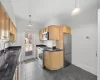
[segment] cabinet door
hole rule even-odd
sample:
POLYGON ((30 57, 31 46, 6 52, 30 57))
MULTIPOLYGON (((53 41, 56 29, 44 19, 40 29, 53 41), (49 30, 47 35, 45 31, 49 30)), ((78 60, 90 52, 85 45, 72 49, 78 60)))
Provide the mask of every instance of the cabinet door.
POLYGON ((1 3, 0 4, 0 38, 1 40, 2 30, 2 14, 1 3))
POLYGON ((13 24, 11 20, 10 21, 10 33, 13 34, 13 24))
POLYGON ((42 40, 42 38, 43 30, 40 30, 39 35, 40 40, 42 40))
POLYGON ((70 28, 67 26, 62 26, 63 28, 63 33, 65 33, 70 34, 71 32, 71 28, 70 28))
POLYGON ((59 40, 59 27, 54 25, 55 26, 51 26, 47 27, 49 28, 49 40, 59 40))
POLYGON ((13 35, 14 35, 13 39, 15 42, 16 38, 16 28, 13 24, 13 35))
POLYGON ((19 80, 18 77, 19 79, 18 73, 19 69, 18 71, 18 66, 15 70, 14 77, 13 75, 13 80, 19 80))
POLYGON ((10 21, 10 41, 14 41, 14 37, 13 30, 13 24, 11 20, 10 21))
POLYGON ((7 14, 6 15, 6 24, 5 33, 6 39, 9 39, 10 35, 9 36, 10 26, 10 20, 7 14))
POLYGON ((48 32, 48 27, 44 28, 46 29, 46 32, 48 32))
POLYGON ((6 26, 5 23, 6 19, 4 10, 2 6, 0 6, 1 7, 0 10, 1 11, 0 14, 0 20, 1 18, 0 23, 0 27, 1 33, 0 31, 1 35, 0 37, 2 38, 0 39, 5 39, 5 30, 6 26))

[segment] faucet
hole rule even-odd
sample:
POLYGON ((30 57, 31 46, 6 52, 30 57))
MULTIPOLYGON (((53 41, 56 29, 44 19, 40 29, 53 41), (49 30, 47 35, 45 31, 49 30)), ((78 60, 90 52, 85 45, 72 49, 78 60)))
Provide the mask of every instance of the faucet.
POLYGON ((6 48, 5 47, 6 43, 9 43, 11 41, 6 41, 4 44, 4 54, 6 52, 6 48))

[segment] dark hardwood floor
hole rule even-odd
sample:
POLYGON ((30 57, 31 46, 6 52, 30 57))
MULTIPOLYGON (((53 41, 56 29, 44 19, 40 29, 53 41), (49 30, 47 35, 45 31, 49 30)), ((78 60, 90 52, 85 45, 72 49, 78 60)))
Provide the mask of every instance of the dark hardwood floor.
POLYGON ((71 65, 67 67, 60 69, 61 70, 52 71, 45 69, 41 69, 43 68, 39 65, 37 60, 33 60, 25 62, 24 61, 21 65, 20 63, 20 77, 19 75, 20 79, 18 80, 97 80, 97 77, 94 75, 84 70, 82 70, 82 69, 77 67, 73 65, 71 65))

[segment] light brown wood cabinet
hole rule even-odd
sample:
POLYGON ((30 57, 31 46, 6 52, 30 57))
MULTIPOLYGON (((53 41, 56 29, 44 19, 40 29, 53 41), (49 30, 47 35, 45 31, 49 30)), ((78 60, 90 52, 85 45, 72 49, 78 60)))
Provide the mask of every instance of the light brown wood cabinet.
POLYGON ((15 26, 11 21, 10 24, 10 33, 9 31, 10 35, 10 41, 15 41, 16 39, 16 35, 17 31, 15 30, 17 30, 15 26))
POLYGON ((45 31, 48 32, 48 27, 47 28, 46 26, 45 31))
POLYGON ((48 25, 49 35, 49 40, 59 40, 59 26, 53 25, 49 26, 48 25))
POLYGON ((43 30, 40 30, 39 35, 39 39, 42 40, 43 40, 43 30))
POLYGON ((0 39, 4 39, 5 37, 5 27, 6 15, 4 9, 1 4, 0 2, 0 39))
POLYGON ((44 40, 43 39, 42 37, 44 32, 49 32, 49 40, 59 40, 59 26, 54 25, 50 25, 52 26, 49 26, 41 30, 40 31, 39 36, 40 40, 44 40))
POLYGON ((70 28, 67 26, 61 26, 59 27, 60 31, 60 35, 59 33, 60 38, 57 42, 56 40, 56 47, 62 49, 64 48, 64 44, 63 46, 64 42, 64 34, 71 34, 71 28, 70 28))
POLYGON ((19 78, 18 74, 19 72, 18 67, 16 67, 15 72, 13 78, 13 80, 20 80, 17 78, 19 78))
POLYGON ((14 24, 13 25, 12 21, 8 15, 5 9, 1 3, 0 4, 0 39, 6 40, 10 39, 11 41, 15 41, 16 39, 16 28, 14 24))
MULTIPOLYGON (((51 25, 41 30, 40 31, 40 40, 42 40, 42 36, 44 32, 49 32, 49 40, 58 40, 56 41, 60 40, 63 40, 63 35, 64 33, 69 34, 71 34, 71 28, 67 26, 61 25, 63 26, 51 25)), ((63 42, 61 41, 60 41, 61 43, 63 42)))
POLYGON ((45 51, 44 54, 44 65, 47 69, 52 70, 57 70, 61 68, 63 68, 64 64, 64 63, 63 59, 64 61, 63 51, 56 51, 52 52, 48 51, 45 51))
POLYGON ((71 32, 71 28, 67 26, 61 26, 63 29, 63 33, 65 33, 70 34, 71 32))

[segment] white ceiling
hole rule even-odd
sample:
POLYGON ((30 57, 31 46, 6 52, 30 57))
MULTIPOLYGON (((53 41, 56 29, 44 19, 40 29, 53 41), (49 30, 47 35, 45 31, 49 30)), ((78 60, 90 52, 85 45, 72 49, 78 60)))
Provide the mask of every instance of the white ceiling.
MULTIPOLYGON (((13 4, 14 13, 17 14, 15 15, 24 19, 28 19, 28 15, 31 14, 32 16, 32 20, 36 22, 43 23, 44 23, 48 20, 52 19, 54 17, 61 17, 59 18, 63 17, 62 18, 66 16, 66 18, 70 17, 71 15, 71 13, 74 8, 75 4, 74 5, 75 1, 76 0, 12 0, 12 6, 13 4)), ((98 0, 77 0, 77 6, 81 8, 82 11, 84 11, 88 8, 93 6, 96 2, 96 5, 98 0)))

